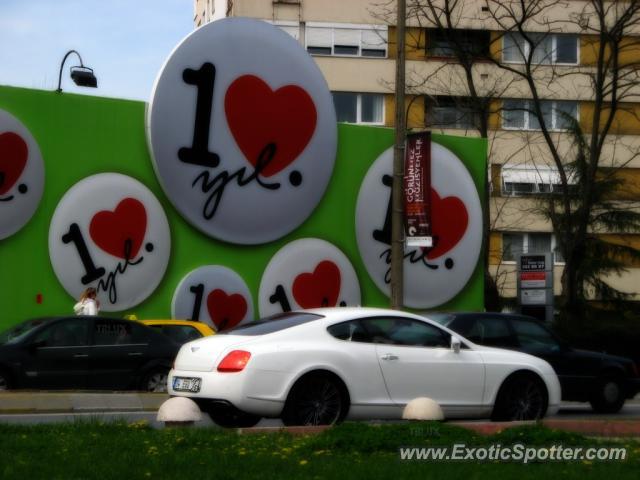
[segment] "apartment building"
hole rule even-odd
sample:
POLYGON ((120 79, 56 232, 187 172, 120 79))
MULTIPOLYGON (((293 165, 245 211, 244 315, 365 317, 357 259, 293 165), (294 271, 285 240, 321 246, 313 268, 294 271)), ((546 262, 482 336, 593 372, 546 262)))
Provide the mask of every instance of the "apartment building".
MULTIPOLYGON (((367 125, 393 126, 395 111, 393 88, 396 50, 393 5, 384 0, 194 0, 195 27, 225 16, 250 17, 271 22, 290 34, 313 56, 326 78, 332 92, 339 121, 367 125)), ((519 252, 555 252, 556 293, 560 292, 563 258, 557 250, 551 224, 536 212, 537 200, 558 190, 560 181, 535 116, 528 111, 529 91, 521 81, 490 62, 474 64, 473 73, 481 95, 492 98, 488 124, 491 195, 490 204, 490 264, 503 297, 516 296, 515 257, 519 252)), ((538 84, 545 120, 560 151, 569 147, 570 139, 566 131, 568 116, 576 118, 585 132, 590 130, 593 117, 593 91, 584 70, 594 63, 597 40, 584 25, 590 20, 581 18, 584 0, 571 0, 550 6, 544 16, 554 20, 553 33, 549 34, 547 25, 531 23, 531 33, 545 36, 532 56, 540 68, 538 84), (562 73, 547 83, 544 70, 562 73)), ((419 17, 410 15, 407 21, 406 43, 407 73, 406 107, 408 129, 425 129, 455 135, 478 135, 476 113, 466 104, 467 84, 455 61, 450 38, 419 17)), ((458 40, 479 56, 491 55, 505 63, 522 64, 522 54, 528 54, 528 45, 520 35, 501 33, 501 26, 489 12, 486 0, 464 1, 464 15, 457 16, 454 31, 458 40)), ((636 103, 627 102, 616 119, 611 140, 604 146, 602 166, 623 167, 617 173, 624 182, 618 200, 634 205, 640 198, 640 91, 636 103)), ((640 264, 629 263, 628 272, 605 279, 614 287, 633 294, 640 301, 640 264)), ((602 232, 610 240, 640 248, 640 235, 602 232)))

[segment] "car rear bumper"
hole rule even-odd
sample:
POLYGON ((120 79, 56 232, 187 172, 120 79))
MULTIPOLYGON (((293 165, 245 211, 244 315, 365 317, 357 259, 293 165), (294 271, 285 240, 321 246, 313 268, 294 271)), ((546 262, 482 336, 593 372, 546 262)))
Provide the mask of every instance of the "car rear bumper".
POLYGON ((257 371, 248 369, 242 372, 222 373, 215 371, 208 372, 172 369, 169 373, 168 380, 168 393, 173 396, 191 397, 204 411, 209 403, 227 403, 245 412, 265 417, 274 417, 279 416, 284 406, 284 390, 283 386, 286 381, 282 374, 275 372, 257 371), (173 387, 175 377, 201 378, 200 392, 176 391, 173 387))

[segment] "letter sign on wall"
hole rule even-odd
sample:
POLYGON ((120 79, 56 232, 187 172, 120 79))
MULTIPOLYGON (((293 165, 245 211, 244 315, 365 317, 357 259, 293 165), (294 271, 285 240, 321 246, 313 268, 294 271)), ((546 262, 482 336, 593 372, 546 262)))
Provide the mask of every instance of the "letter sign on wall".
POLYGON ((49 255, 55 272, 64 289, 75 299, 88 287, 92 286, 97 289, 102 311, 121 311, 139 304, 153 292, 163 277, 170 257, 171 242, 168 222, 161 205, 149 189, 133 178, 115 173, 104 173, 87 177, 73 186, 61 199, 52 218, 49 233, 49 255))
POLYGON ((313 60, 295 40, 277 27, 258 20, 231 18, 214 22, 197 29, 176 48, 162 69, 156 81, 147 114, 148 141, 159 181, 173 205, 189 222, 211 237, 237 244, 259 244, 275 240, 292 231, 308 218, 322 197, 332 174, 337 147, 337 127, 332 98, 323 76, 313 60))

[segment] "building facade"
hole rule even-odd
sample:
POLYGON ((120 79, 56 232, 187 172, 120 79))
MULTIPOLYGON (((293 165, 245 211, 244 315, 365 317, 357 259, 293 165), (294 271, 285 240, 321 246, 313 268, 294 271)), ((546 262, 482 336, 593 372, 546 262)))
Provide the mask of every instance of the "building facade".
MULTIPOLYGON (((226 16, 258 18, 273 23, 289 33, 313 56, 324 75, 333 94, 338 121, 369 125, 393 126, 395 113, 394 88, 396 45, 395 2, 382 0, 194 0, 194 27, 226 16)), ((491 99, 488 117, 490 203, 490 265, 502 297, 514 297, 516 293, 515 258, 518 253, 555 252, 555 293, 560 292, 563 263, 550 222, 536 211, 539 199, 558 191, 560 180, 535 116, 530 112, 528 90, 522 81, 490 62, 476 62, 473 67, 473 75, 481 95, 491 99)), ((576 118, 585 133, 591 128, 594 112, 594 94, 589 77, 598 46, 597 38, 588 27, 589 20, 582 17, 586 2, 581 0, 549 3, 544 16, 553 19, 553 28, 533 22, 527 25, 531 35, 545 35, 533 54, 542 109, 553 140, 562 152, 570 146, 571 139, 566 130, 568 117, 576 118)), ((407 126, 411 129, 425 129, 455 135, 478 135, 476 112, 466 104, 470 90, 452 51, 451 34, 445 35, 410 5, 426 2, 410 2, 406 35, 407 81, 406 97, 407 126)), ((457 15, 450 30, 471 54, 499 59, 506 64, 522 64, 522 56, 531 53, 520 34, 505 35, 499 19, 489 13, 487 0, 466 0, 463 14, 457 15)), ((601 167, 613 167, 623 183, 616 200, 634 208, 640 201, 640 95, 628 95, 604 146, 601 167)), ((629 260, 627 272, 605 278, 608 283, 640 300, 640 265, 629 260)), ((599 232, 611 241, 640 249, 640 234, 599 232)), ((639 50, 630 53, 640 60, 639 50)))

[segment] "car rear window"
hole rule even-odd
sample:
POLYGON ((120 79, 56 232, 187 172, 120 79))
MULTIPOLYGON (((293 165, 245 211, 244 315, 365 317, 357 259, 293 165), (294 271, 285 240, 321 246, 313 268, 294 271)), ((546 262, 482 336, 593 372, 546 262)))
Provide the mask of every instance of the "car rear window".
POLYGON ((253 336, 269 334, 304 324, 324 317, 321 315, 308 313, 292 312, 288 312, 278 314, 253 322, 224 331, 218 334, 223 335, 227 334, 234 335, 253 336))

